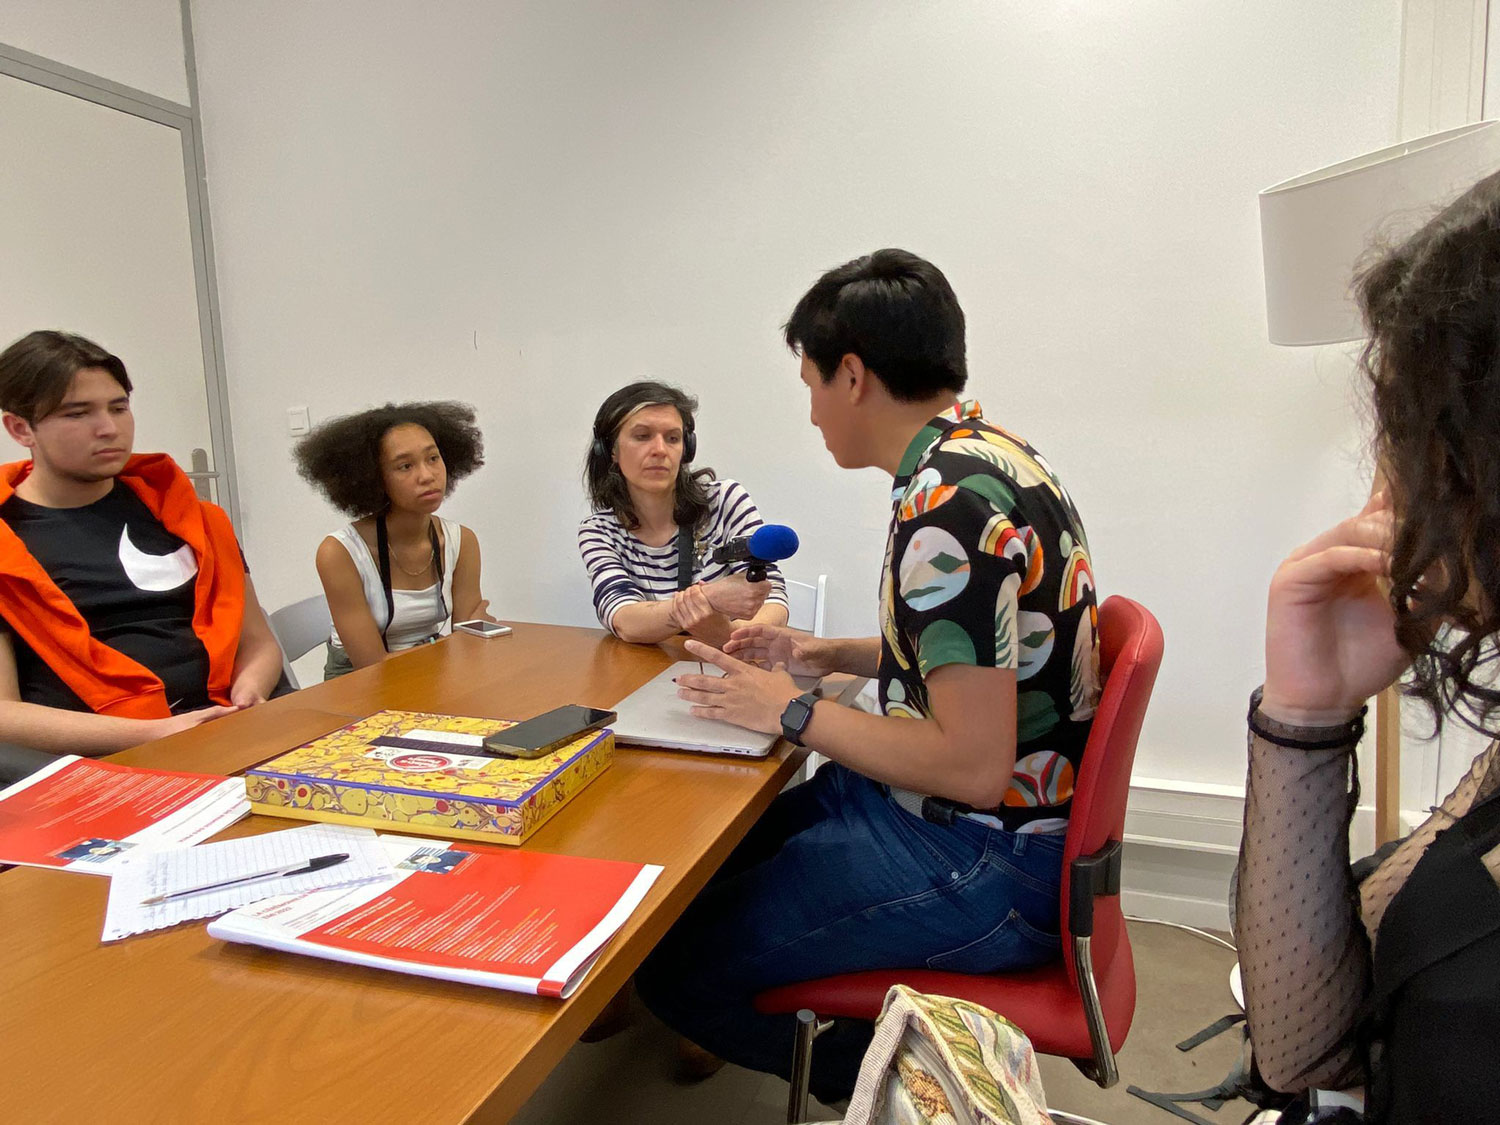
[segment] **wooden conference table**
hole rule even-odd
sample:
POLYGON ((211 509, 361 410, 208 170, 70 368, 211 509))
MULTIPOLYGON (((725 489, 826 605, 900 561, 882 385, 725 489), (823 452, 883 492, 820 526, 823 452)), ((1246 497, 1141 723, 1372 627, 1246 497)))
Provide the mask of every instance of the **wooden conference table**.
MULTIPOLYGON (((666 870, 575 994, 565 1003, 216 942, 201 923, 103 945, 99 940, 108 888, 103 878, 17 867, 0 874, 0 1117, 7 1121, 214 1122, 501 1122, 510 1118, 629 976, 799 766, 805 752, 782 743, 768 761, 621 749, 612 765, 525 844, 537 850, 662 864, 666 870)), ((510 638, 457 637, 115 757, 117 761, 152 767, 231 774, 382 707, 519 719, 567 702, 609 707, 681 655, 660 648, 627 645, 594 630, 516 623, 510 638)), ((290 827, 300 822, 256 816, 231 827, 226 836, 290 827)))

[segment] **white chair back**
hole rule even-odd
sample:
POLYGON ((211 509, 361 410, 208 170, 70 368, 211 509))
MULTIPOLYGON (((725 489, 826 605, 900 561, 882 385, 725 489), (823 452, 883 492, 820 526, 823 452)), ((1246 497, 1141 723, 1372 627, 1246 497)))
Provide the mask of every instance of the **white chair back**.
POLYGON ((301 688, 292 669, 292 663, 329 639, 332 625, 331 616, 326 597, 320 593, 282 607, 269 615, 269 622, 283 652, 284 671, 293 688, 301 688))
POLYGON ((817 637, 825 636, 825 601, 828 576, 824 574, 818 576, 815 582, 811 584, 788 579, 786 585, 789 607, 788 623, 792 628, 806 631, 817 637))
MULTIPOLYGON (((789 607, 788 623, 790 627, 806 631, 817 637, 825 637, 825 607, 828 576, 822 573, 812 584, 786 579, 786 585, 789 607)), ((821 755, 810 753, 803 766, 788 785, 795 784, 811 776, 824 759, 821 755)))

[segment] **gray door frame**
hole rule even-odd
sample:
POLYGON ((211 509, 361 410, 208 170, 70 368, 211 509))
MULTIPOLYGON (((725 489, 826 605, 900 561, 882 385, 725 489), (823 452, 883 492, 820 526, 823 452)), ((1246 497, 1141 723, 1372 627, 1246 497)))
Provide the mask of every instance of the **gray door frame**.
POLYGON ((112 81, 0 42, 0 73, 176 129, 181 138, 209 424, 218 502, 228 513, 237 530, 241 527, 217 288, 216 283, 200 118, 197 109, 197 83, 188 0, 181 3, 188 90, 195 105, 187 106, 112 81))

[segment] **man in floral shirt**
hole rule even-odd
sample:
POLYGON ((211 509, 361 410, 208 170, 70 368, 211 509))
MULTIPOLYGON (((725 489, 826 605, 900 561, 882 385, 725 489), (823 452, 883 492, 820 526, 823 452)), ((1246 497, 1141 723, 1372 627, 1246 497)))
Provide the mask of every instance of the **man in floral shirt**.
POLYGON ((1081 521, 1055 473, 1029 443, 984 420, 977 401, 955 405, 925 426, 909 444, 895 480, 894 509, 882 585, 880 695, 884 714, 926 719, 931 715, 925 678, 934 670, 951 664, 986 665, 1015 671, 1016 734, 1013 775, 1000 803, 980 820, 1020 832, 1063 833, 1072 790, 1097 700, 1097 625, 1092 573, 1081 521))
MULTIPOLYGON (((811 418, 840 467, 881 467, 894 478, 892 520, 882 578, 881 637, 815 639, 782 627, 755 625, 738 629, 722 651, 692 640, 686 647, 725 675, 679 677, 680 692, 698 714, 798 740, 831 760, 812 780, 780 796, 644 965, 636 980, 647 1006, 700 1048, 746 1067, 789 1074, 793 1020, 754 1012, 753 995, 774 985, 864 969, 922 967, 973 973, 1028 967, 1056 957, 1062 842, 1073 784, 1098 697, 1096 617, 1092 573, 1081 520, 1052 469, 1028 443, 985 420, 977 403, 958 400, 967 382, 963 312, 938 268, 903 250, 882 250, 827 272, 799 302, 784 330, 811 398, 811 418), (791 676, 835 671, 878 677, 882 715, 870 715, 800 693, 791 676)), ((861 1021, 840 1021, 816 1046, 811 1089, 825 1103, 849 1096, 871 1028, 861 1021)))

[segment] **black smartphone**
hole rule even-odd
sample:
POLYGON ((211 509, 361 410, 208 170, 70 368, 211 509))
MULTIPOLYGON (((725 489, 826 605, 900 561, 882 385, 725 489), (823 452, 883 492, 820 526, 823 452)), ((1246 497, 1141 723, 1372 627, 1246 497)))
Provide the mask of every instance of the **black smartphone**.
POLYGON ((616 711, 576 705, 566 705, 552 710, 487 737, 482 744, 484 752, 493 756, 529 759, 538 758, 575 739, 583 733, 603 727, 616 718, 616 711))

